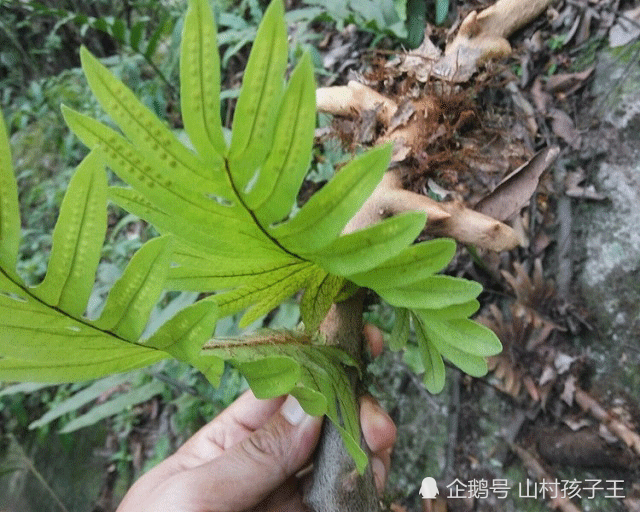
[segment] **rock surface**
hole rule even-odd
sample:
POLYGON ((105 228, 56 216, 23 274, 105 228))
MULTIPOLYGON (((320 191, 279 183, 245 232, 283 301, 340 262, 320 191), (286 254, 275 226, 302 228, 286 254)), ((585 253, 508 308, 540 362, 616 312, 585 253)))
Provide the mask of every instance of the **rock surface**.
POLYGON ((626 391, 640 398, 640 349, 638 342, 640 331, 640 64, 615 57, 606 51, 599 56, 593 87, 594 98, 602 98, 598 111, 600 127, 590 135, 591 145, 600 149, 592 178, 596 189, 608 198, 606 202, 577 204, 575 208, 576 232, 581 233, 582 244, 577 244, 574 256, 582 261, 578 273, 578 284, 582 295, 595 319, 595 329, 589 341, 595 355, 599 356, 598 372, 613 382, 617 381, 627 387, 626 391))

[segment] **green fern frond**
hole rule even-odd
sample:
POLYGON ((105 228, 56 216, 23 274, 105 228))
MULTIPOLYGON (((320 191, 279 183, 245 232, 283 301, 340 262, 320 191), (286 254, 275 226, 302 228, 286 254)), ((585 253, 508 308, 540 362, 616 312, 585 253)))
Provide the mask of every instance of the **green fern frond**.
POLYGON ((215 383, 223 371, 222 359, 200 356, 200 348, 213 332, 216 305, 211 302, 201 302, 183 310, 158 330, 146 344, 139 341, 152 309, 163 289, 170 258, 169 239, 165 237, 151 240, 136 253, 120 279, 115 283, 99 318, 90 320, 84 314, 93 285, 106 229, 107 183, 105 169, 94 150, 78 166, 65 195, 53 236, 53 245, 46 275, 41 284, 28 288, 15 271, 19 241, 19 219, 15 181, 6 131, 0 139, 0 184, 0 225, 4 226, 0 238, 0 381, 25 380, 47 382, 65 382, 90 379, 146 366, 173 355, 197 366, 215 383))
POLYGON ((266 398, 281 394, 289 393, 295 396, 306 411, 314 415, 326 414, 341 432, 346 447, 353 457, 360 472, 366 467, 367 458, 359 444, 360 430, 355 397, 352 392, 349 378, 342 367, 349 366, 357 368, 356 362, 344 352, 336 348, 314 343, 308 336, 292 333, 268 332, 239 340, 216 340, 206 345, 206 352, 230 360, 245 374, 250 385, 257 397, 266 398))
MULTIPOLYGON (((315 120, 315 82, 310 58, 306 54, 295 67, 287 84, 283 78, 287 62, 287 41, 282 0, 273 0, 261 23, 249 59, 234 116, 230 147, 224 143, 220 114, 218 58, 213 16, 206 0, 191 0, 185 23, 180 66, 183 119, 195 152, 182 145, 134 96, 124 85, 84 49, 80 55, 88 81, 100 103, 122 130, 124 136, 98 122, 66 108, 65 116, 70 126, 132 189, 112 188, 110 199, 147 220, 173 239, 175 248, 167 283, 169 287, 184 290, 217 292, 212 298, 222 316, 245 310, 241 325, 248 325, 300 289, 304 289, 301 311, 306 328, 314 331, 347 282, 368 287, 402 312, 403 321, 392 345, 401 348, 409 334, 409 317, 413 319, 424 354, 428 389, 436 392, 445 384, 442 356, 476 375, 482 370, 481 358, 500 349, 495 337, 468 320, 469 306, 482 290, 478 283, 436 274, 450 261, 456 246, 452 241, 440 240, 412 245, 425 223, 424 213, 406 213, 344 236, 340 233, 379 183, 389 164, 391 146, 376 147, 356 157, 294 214, 293 207, 311 158, 315 120)), ((296 374, 297 385, 311 395, 325 391, 305 385, 303 376, 312 363, 297 347, 285 356, 267 351, 262 356, 262 365, 254 361, 239 363, 250 382, 271 382, 271 395, 282 391, 272 377, 287 368, 296 374)), ((345 434, 345 442, 357 445, 355 438, 345 434)), ((333 401, 326 395, 329 410, 333 401)))
POLYGON ((412 245, 425 223, 425 213, 405 213, 343 236, 344 229, 381 180, 391 160, 391 145, 374 148, 354 158, 300 209, 294 212, 297 195, 311 160, 315 122, 315 83, 310 56, 302 56, 286 84, 287 44, 283 0, 272 0, 258 29, 235 110, 230 145, 225 143, 220 115, 220 78, 215 25, 208 0, 190 0, 184 25, 180 69, 182 118, 193 150, 186 146, 85 48, 81 50, 82 65, 92 91, 122 132, 65 107, 65 121, 92 152, 78 169, 63 205, 47 277, 37 288, 26 288, 15 272, 20 231, 17 196, 6 135, 0 143, 0 290, 0 379, 41 378, 45 380, 72 380, 123 371, 171 356, 190 362, 217 385, 226 358, 243 372, 257 396, 266 397, 292 392, 310 414, 325 414, 336 424, 361 471, 367 460, 360 447, 357 409, 345 367, 354 364, 345 354, 334 348, 289 339, 282 343, 214 343, 201 350, 213 329, 214 318, 245 310, 241 325, 250 323, 302 289, 301 313, 308 332, 315 330, 330 307, 356 285, 370 288, 398 310, 399 325, 392 334, 392 348, 401 349, 409 336, 411 320, 422 351, 427 389, 437 393, 445 383, 443 357, 475 376, 487 371, 484 357, 501 350, 494 334, 467 318, 476 311, 480 284, 437 274, 451 259, 456 244, 444 239, 412 245), (83 316, 104 233, 105 197, 155 225, 163 236, 147 243, 133 258, 120 281, 114 286, 100 318, 91 321, 83 316), (179 312, 146 341, 139 340, 151 309, 164 288, 216 293, 179 312), (131 188, 107 187, 102 166, 107 165, 131 188))

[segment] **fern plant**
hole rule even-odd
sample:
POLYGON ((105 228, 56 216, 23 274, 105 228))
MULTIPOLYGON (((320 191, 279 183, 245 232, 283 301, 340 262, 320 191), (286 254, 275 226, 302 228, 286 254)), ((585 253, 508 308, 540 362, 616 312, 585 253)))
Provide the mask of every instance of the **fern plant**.
POLYGON ((484 375, 487 369, 484 357, 498 353, 501 345, 491 331, 468 318, 478 309, 479 283, 437 274, 451 259, 456 244, 447 238, 413 244, 426 223, 424 212, 405 213, 343 235, 343 230, 382 178, 392 154, 389 145, 372 149, 353 159, 298 211, 295 200, 310 163, 315 125, 315 85, 310 57, 302 56, 286 84, 287 40, 282 0, 273 0, 263 18, 246 68, 229 142, 221 125, 219 61, 213 17, 208 0, 191 0, 184 24, 180 66, 182 117, 191 145, 187 147, 87 50, 81 49, 82 65, 93 93, 121 131, 63 106, 66 123, 91 150, 77 169, 62 203, 46 277, 37 287, 27 287, 15 271, 20 239, 18 196, 4 123, 0 132, 0 380, 58 382, 88 379, 141 367, 172 356, 198 368, 214 386, 218 384, 226 359, 242 371, 257 397, 266 398, 291 392, 310 415, 326 414, 337 427, 360 473, 368 461, 361 447, 356 401, 349 372, 360 371, 358 360, 318 336, 318 328, 330 307, 365 286, 396 308, 397 320, 389 344, 395 351, 405 347, 412 322, 425 365, 425 385, 434 393, 444 387, 444 358, 471 375, 484 375), (108 199, 153 224, 162 235, 146 243, 133 257, 119 281, 113 287, 98 318, 84 316, 106 230, 106 203, 108 199), (278 333, 237 340, 210 340, 217 318, 244 311, 240 325, 247 325, 298 291, 304 290, 301 300, 302 332, 278 333), (142 337, 151 310, 164 289, 215 293, 185 308, 148 337, 142 337), (105 165, 114 171, 129 187, 107 187, 105 165))

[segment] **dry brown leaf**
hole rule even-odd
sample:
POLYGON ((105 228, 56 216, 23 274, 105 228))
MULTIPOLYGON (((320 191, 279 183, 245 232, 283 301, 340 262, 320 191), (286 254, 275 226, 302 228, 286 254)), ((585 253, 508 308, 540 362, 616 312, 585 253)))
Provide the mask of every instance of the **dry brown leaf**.
POLYGON ((634 482, 631 487, 631 489, 627 491, 627 497, 623 500, 623 504, 624 504, 628 512, 640 512, 640 483, 634 482))
POLYGON ((388 127, 388 131, 392 131, 401 126, 406 125, 414 114, 415 114, 416 110, 413 104, 410 100, 406 100, 399 105, 397 110, 391 118, 390 123, 388 127))
POLYGON ((523 379, 523 383, 533 401, 536 402, 540 401, 541 399, 540 393, 538 389, 530 375, 526 375, 523 379))
POLYGON ((623 12, 615 24, 611 28, 609 32, 609 46, 613 48, 626 45, 636 39, 640 36, 640 6, 623 12))
POLYGON ((560 397, 567 405, 571 406, 573 403, 576 387, 576 380, 575 376, 571 375, 565 381, 564 385, 563 390, 560 397))
POLYGON ((576 358, 568 355, 561 352, 557 352, 554 358, 554 365, 559 375, 562 375, 568 371, 571 367, 576 358))
POLYGON ((360 113, 358 126, 354 135, 354 139, 357 143, 362 144, 373 143, 375 139, 378 113, 382 107, 382 103, 378 103, 375 108, 363 111, 360 113))
POLYGON ((550 93, 558 95, 561 97, 566 97, 574 93, 584 85, 586 81, 592 74, 596 66, 592 66, 580 72, 570 73, 560 73, 550 76, 547 80, 545 86, 545 90, 550 93))
MULTIPOLYGON (((551 482, 557 480, 545 470, 543 466, 533 454, 518 445, 511 443, 510 446, 512 450, 516 453, 529 472, 539 481, 551 482)), ((560 495, 555 498, 550 500, 549 499, 551 508, 560 510, 563 512, 580 512, 581 509, 576 506, 567 498, 560 495)))
POLYGON ((580 167, 576 171, 568 172, 565 178, 565 193, 568 197, 599 201, 604 200, 608 197, 598 193, 592 184, 585 187, 580 185, 586 178, 584 171, 580 167))
POLYGON ((611 433, 611 432, 604 424, 600 424, 599 426, 598 433, 600 437, 610 444, 614 444, 618 443, 619 439, 611 433))
POLYGON ((482 199, 476 204, 475 209, 480 212, 493 218, 503 221, 508 219, 520 211, 529 201, 537 187, 542 173, 549 168, 559 153, 559 147, 550 147, 537 152, 528 162, 511 173, 488 195, 482 199))
POLYGON ((582 14, 581 18, 580 25, 575 41, 575 46, 579 46, 586 42, 590 38, 591 32, 590 33, 591 23, 593 19, 598 17, 594 10, 588 7, 582 14))
POLYGON ((625 506, 628 512, 640 512, 640 497, 636 498, 625 497, 627 498, 623 499, 623 503, 625 506))
POLYGON ((442 51, 434 45, 430 38, 429 29, 427 28, 422 44, 416 49, 408 53, 401 57, 401 61, 398 66, 398 70, 414 77, 421 82, 426 83, 431 76, 434 63, 442 57, 442 51))
POLYGON ((566 418, 562 421, 574 432, 584 428, 591 427, 593 424, 593 422, 585 418, 580 418, 576 419, 572 418, 566 418))
POLYGON ((582 22, 582 16, 578 15, 575 19, 574 22, 569 31, 566 35, 562 44, 562 46, 567 46, 569 42, 571 42, 575 35, 577 34, 582 22))
POLYGON ((531 92, 535 107, 538 112, 543 115, 546 115, 548 109, 548 105, 551 103, 552 99, 551 95, 544 91, 542 86, 542 82, 540 77, 536 77, 531 88, 531 92))
POLYGON ((552 129, 554 133, 568 144, 574 149, 578 150, 581 146, 582 138, 577 130, 573 121, 567 113, 558 109, 549 109, 549 116, 552 121, 552 129))
POLYGON ((507 90, 511 93, 512 100, 517 110, 520 111, 520 115, 524 118, 525 124, 529 133, 532 137, 536 135, 538 131, 538 126, 535 117, 535 112, 533 107, 523 95, 519 88, 514 82, 510 82, 507 86, 507 90))
POLYGON ((555 369, 550 365, 546 365, 539 379, 538 385, 542 387, 546 384, 553 381, 557 375, 555 369))
POLYGON ((473 11, 464 19, 454 39, 447 46, 445 50, 445 56, 434 65, 432 71, 434 75, 453 82, 465 82, 476 72, 478 68, 491 59, 504 57, 511 53, 511 47, 507 39, 508 36, 540 15, 553 0, 531 0, 524 2, 517 0, 499 0, 494 4, 480 12, 473 11))
POLYGON ((603 407, 591 396, 583 390, 578 388, 575 393, 575 399, 582 409, 590 413, 595 418, 604 423, 607 428, 628 446, 637 454, 640 455, 640 435, 619 419, 610 413, 603 407))

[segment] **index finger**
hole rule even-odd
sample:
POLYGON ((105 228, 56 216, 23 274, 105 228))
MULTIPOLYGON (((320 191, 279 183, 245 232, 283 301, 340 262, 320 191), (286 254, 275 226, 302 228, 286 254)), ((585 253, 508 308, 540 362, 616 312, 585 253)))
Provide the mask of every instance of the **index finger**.
POLYGON ((365 324, 363 331, 364 335, 369 347, 371 353, 374 358, 381 354, 383 350, 384 341, 382 333, 377 327, 372 324, 365 324))

